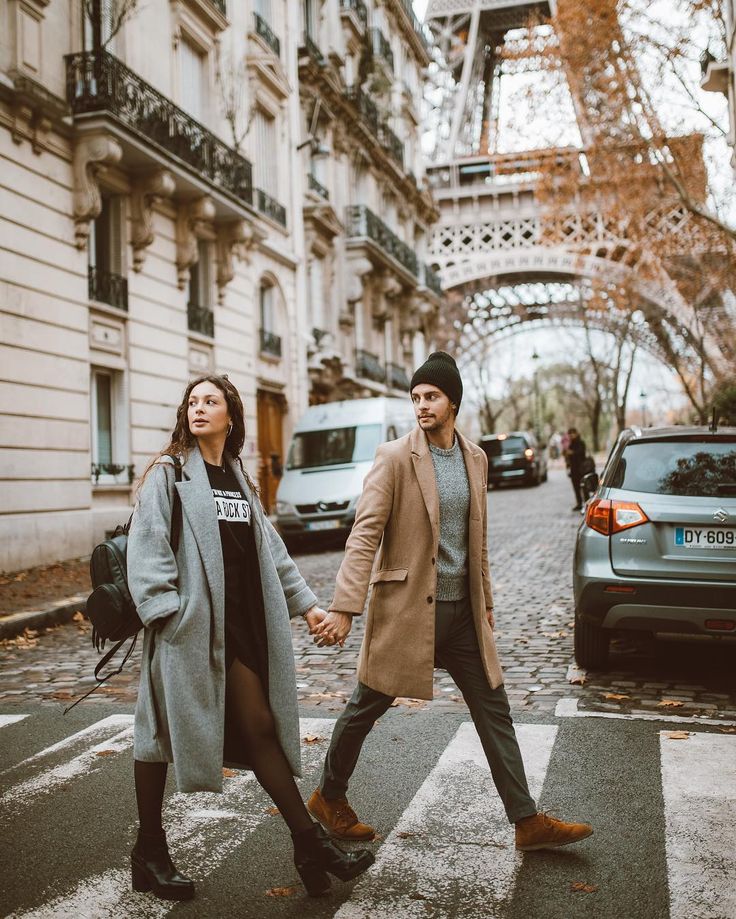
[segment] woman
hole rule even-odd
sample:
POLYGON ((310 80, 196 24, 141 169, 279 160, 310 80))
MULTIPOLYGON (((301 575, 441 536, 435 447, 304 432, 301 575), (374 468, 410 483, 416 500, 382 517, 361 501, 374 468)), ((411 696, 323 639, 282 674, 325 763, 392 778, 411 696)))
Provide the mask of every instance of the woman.
POLYGON ((148 890, 165 899, 188 899, 194 896, 194 884, 176 870, 169 855, 161 815, 168 762, 172 762, 180 792, 222 791, 222 761, 251 770, 273 800, 292 832, 295 863, 310 896, 325 894, 331 884, 327 872, 347 881, 369 868, 374 856, 367 849, 349 853, 332 844, 320 826, 310 819, 293 777, 300 774, 300 741, 294 663, 289 618, 302 615, 312 630, 325 616, 262 509, 256 491, 239 458, 246 434, 241 396, 226 376, 205 376, 187 385, 170 442, 145 473, 128 540, 128 574, 130 590, 145 628, 140 686, 134 725, 135 784, 140 828, 132 854, 132 883, 135 890, 148 890), (181 500, 181 513, 173 525, 180 528, 176 555, 170 544, 175 488, 181 500), (176 482, 172 456, 182 459, 182 481, 176 482))

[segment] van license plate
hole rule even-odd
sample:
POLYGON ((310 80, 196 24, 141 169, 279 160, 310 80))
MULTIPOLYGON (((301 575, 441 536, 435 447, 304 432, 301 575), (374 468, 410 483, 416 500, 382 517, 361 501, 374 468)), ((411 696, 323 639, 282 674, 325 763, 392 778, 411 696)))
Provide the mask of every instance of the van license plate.
POLYGON ((340 521, 333 519, 329 520, 315 521, 306 523, 306 528, 310 530, 324 530, 335 529, 340 526, 340 521))
POLYGON ((736 529, 731 528, 703 527, 675 527, 675 546, 684 548, 705 549, 736 549, 736 529))

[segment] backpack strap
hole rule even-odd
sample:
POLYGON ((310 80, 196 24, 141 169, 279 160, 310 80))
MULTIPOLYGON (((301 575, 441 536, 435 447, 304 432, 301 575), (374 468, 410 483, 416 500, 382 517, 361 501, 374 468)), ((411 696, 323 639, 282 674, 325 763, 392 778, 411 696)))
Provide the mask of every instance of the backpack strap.
MULTIPOLYGON (((177 488, 175 487, 172 508, 170 543, 175 556, 178 549, 179 540, 182 527, 182 512, 181 499, 177 488)), ((182 465, 179 456, 171 456, 175 470, 175 482, 180 482, 182 479, 182 465)))
POLYGON ((122 660, 117 669, 113 670, 103 677, 99 676, 101 672, 125 642, 128 638, 122 639, 106 652, 95 667, 94 674, 97 683, 72 704, 65 708, 63 714, 65 715, 80 702, 88 697, 102 686, 102 684, 112 677, 120 674, 135 649, 139 632, 136 632, 132 637, 131 643, 122 660))

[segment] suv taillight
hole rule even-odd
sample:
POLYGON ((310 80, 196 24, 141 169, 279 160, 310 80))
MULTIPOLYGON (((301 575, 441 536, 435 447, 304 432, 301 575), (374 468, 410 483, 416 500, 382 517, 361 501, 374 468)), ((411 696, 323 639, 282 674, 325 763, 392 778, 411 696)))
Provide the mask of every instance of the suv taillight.
POLYGON ((608 536, 629 528, 648 522, 648 517, 638 504, 629 502, 613 501, 606 499, 595 499, 588 504, 585 520, 587 526, 604 535, 608 536))

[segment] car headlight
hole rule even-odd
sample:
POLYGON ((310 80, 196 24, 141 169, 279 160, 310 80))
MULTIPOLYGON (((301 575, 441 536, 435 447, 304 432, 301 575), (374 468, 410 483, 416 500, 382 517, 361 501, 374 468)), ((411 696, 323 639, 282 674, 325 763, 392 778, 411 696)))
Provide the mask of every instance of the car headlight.
POLYGON ((277 515, 282 516, 294 516, 298 514, 294 506, 288 502, 280 501, 276 501, 276 511, 277 515))

